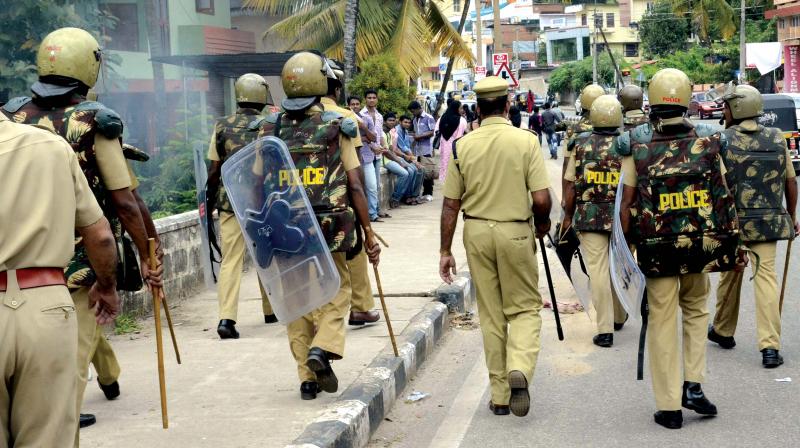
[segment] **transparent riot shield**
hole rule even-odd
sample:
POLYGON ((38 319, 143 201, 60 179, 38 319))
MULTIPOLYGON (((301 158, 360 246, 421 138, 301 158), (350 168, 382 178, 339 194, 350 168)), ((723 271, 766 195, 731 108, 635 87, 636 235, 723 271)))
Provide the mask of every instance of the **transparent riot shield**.
POLYGON ((274 137, 267 137, 256 141, 237 152, 222 165, 222 178, 231 204, 244 235, 248 250, 261 281, 268 294, 276 316, 282 323, 287 324, 331 301, 339 290, 340 277, 305 191, 303 183, 284 142, 274 137))
MULTIPOLYGON (((220 254, 211 246, 209 238, 209 226, 215 225, 213 219, 213 210, 207 210, 207 205, 206 186, 208 175, 207 168, 204 159, 204 146, 199 143, 194 146, 193 151, 194 168, 196 184, 197 198, 201 239, 201 258, 205 283, 208 289, 214 289, 215 287, 219 266, 220 254)), ((219 233, 212 230, 211 235, 216 235, 219 233)))
POLYGON ((618 218, 620 211, 624 184, 621 178, 618 186, 615 207, 615 215, 609 250, 609 257, 612 285, 619 299, 629 316, 640 317, 641 303, 646 289, 646 280, 637 263, 625 239, 620 220, 618 218))

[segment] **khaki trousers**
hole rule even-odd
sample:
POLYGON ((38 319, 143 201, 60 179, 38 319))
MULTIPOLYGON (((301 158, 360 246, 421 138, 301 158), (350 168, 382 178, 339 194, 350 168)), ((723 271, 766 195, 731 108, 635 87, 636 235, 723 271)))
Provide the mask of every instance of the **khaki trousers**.
POLYGON ((102 385, 110 385, 117 381, 120 375, 121 371, 120 367, 114 352, 110 344, 103 331, 96 332, 96 348, 93 356, 91 362, 97 372, 98 380, 102 385))
MULTIPOLYGON (((218 288, 219 306, 219 320, 228 319, 236 321, 238 316, 238 306, 243 264, 243 258, 245 254, 245 243, 243 234, 234 214, 226 212, 219 212, 223 259, 221 263, 218 288)), ((262 309, 265 316, 273 314, 269 299, 259 279, 262 302, 262 309)))
POLYGON ((287 333, 292 354, 297 364, 298 374, 301 382, 310 381, 316 381, 316 375, 305 365, 309 351, 313 346, 327 351, 332 359, 341 359, 344 353, 345 339, 345 319, 349 310, 351 294, 350 273, 348 272, 345 253, 339 252, 332 254, 337 270, 341 278, 340 290, 331 302, 292 322, 287 327, 287 333))
POLYGON ((649 311, 648 333, 647 337, 650 367, 657 410, 681 410, 681 403, 683 381, 703 383, 706 364, 706 337, 708 321, 706 302, 710 288, 708 274, 689 274, 677 276, 647 279, 647 295, 649 311), (683 344, 682 350, 683 361, 681 370, 681 351, 676 320, 679 306, 682 312, 683 344))
POLYGON ((77 351, 77 335, 78 327, 74 305, 67 289, 63 285, 28 289, 20 291, 14 275, 9 275, 8 292, 0 292, 0 373, 0 448, 36 448, 40 447, 55 448, 72 447, 77 436, 78 418, 75 405, 77 370, 75 359, 77 351))
POLYGON ((540 347, 540 339, 542 299, 538 291, 538 263, 533 232, 528 223, 499 222, 473 219, 465 221, 463 241, 465 245, 470 272, 476 286, 478 309, 491 388, 493 404, 508 405, 510 397, 510 390, 507 379, 508 372, 514 370, 522 371, 529 383, 532 378, 540 347))
POLYGON ((372 310, 375 306, 375 304, 369 276, 369 264, 366 252, 362 250, 356 257, 346 262, 350 275, 352 292, 351 305, 351 311, 364 312, 372 310))
MULTIPOLYGON (((83 287, 71 293, 76 309, 77 322, 78 326, 77 373, 78 384, 76 398, 76 410, 79 414, 82 407, 83 399, 88 380, 88 372, 89 366, 95 355, 99 339, 104 338, 103 329, 96 322, 95 314, 89 307, 89 301, 88 294, 90 287, 83 287)), ((78 441, 76 435, 75 446, 78 447, 78 441)))
POLYGON ((612 287, 611 282, 609 263, 609 248, 610 234, 602 232, 581 232, 579 236, 581 244, 581 249, 589 274, 592 300, 595 311, 598 334, 613 333, 613 323, 623 323, 627 316, 612 287))
MULTIPOLYGON (((780 350, 781 321, 777 275, 775 270, 776 242, 748 243, 747 245, 758 257, 750 257, 754 264, 758 260, 758 268, 753 267, 755 274, 754 282, 757 331, 759 343, 759 350, 770 348, 780 350)), ((738 321, 742 279, 744 275, 733 272, 726 272, 721 274, 720 280, 717 290, 716 312, 714 318, 714 328, 717 333, 723 336, 734 336, 738 321), (733 283, 733 288, 729 297, 724 296, 733 283)))

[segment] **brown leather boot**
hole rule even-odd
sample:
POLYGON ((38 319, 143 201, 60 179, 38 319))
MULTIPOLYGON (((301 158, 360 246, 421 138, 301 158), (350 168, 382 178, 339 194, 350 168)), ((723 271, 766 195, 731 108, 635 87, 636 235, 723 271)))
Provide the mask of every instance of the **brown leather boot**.
POLYGON ((363 312, 359 311, 351 311, 350 314, 348 324, 354 326, 359 326, 364 325, 368 323, 374 323, 380 320, 380 314, 376 311, 367 311, 363 312))

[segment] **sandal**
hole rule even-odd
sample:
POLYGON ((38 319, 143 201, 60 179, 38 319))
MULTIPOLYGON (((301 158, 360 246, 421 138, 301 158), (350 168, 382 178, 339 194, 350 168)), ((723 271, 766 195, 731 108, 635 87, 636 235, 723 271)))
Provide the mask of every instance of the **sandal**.
POLYGON ((379 217, 374 218, 370 219, 370 221, 374 223, 377 222, 385 222, 379 217))
POLYGON ((380 218, 391 218, 391 215, 387 214, 389 213, 381 212, 383 213, 379 213, 378 216, 380 218))

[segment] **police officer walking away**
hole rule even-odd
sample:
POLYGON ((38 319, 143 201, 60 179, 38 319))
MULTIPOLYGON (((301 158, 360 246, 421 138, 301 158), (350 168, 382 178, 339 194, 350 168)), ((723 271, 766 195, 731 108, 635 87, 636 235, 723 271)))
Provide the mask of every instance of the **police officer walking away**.
POLYGON ((624 130, 628 131, 640 125, 647 123, 649 120, 643 109, 643 91, 640 87, 633 85, 627 85, 620 90, 618 94, 618 99, 622 106, 624 115, 624 130))
POLYGON ((357 123, 334 110, 324 110, 319 100, 328 93, 328 78, 334 75, 325 58, 311 52, 300 52, 291 57, 283 67, 281 78, 287 97, 282 103, 283 113, 271 115, 262 120, 259 137, 276 135, 287 144, 298 169, 323 169, 326 173, 321 183, 305 184, 306 190, 326 239, 342 281, 338 292, 331 302, 288 324, 287 332, 292 353, 296 361, 301 384, 300 391, 302 400, 315 399, 319 390, 334 394, 338 389, 338 380, 331 366, 331 360, 341 359, 344 353, 345 333, 344 320, 348 313, 351 297, 350 277, 346 262, 346 252, 354 247, 356 240, 356 213, 363 228, 365 247, 370 263, 378 264, 380 250, 369 222, 368 207, 361 180, 360 165, 352 139, 357 135, 357 123))
POLYGON ((117 254, 114 236, 80 168, 77 155, 63 139, 47 131, 13 123, 0 113, 0 204, 0 288, 0 437, 0 447, 71 447, 77 439, 78 411, 76 404, 78 368, 78 327, 76 308, 66 286, 64 271, 73 253, 75 232, 82 238, 81 250, 85 251, 94 269, 95 280, 88 292, 87 310, 100 326, 113 322, 120 308, 116 287, 117 254))
MULTIPOLYGON (((268 86, 263 77, 257 74, 248 73, 239 77, 234 85, 237 107, 236 113, 217 120, 208 151, 208 157, 211 162, 208 179, 208 197, 216 200, 220 223, 222 260, 220 270, 218 291, 219 303, 219 321, 217 332, 221 339, 239 339, 239 334, 235 326, 238 313, 238 305, 245 246, 244 238, 231 206, 224 187, 221 183, 221 166, 229 158, 238 151, 254 141, 258 134, 258 129, 250 128, 250 124, 263 118, 260 113, 271 100, 268 86)), ((267 295, 259 279, 259 286, 265 323, 269 324, 277 322, 267 295)))
MULTIPOLYGON (((578 122, 568 125, 566 121, 561 122, 562 127, 557 130, 566 130, 566 143, 562 173, 562 178, 566 172, 569 159, 574 147, 574 140, 576 136, 586 132, 592 132, 592 127, 590 117, 591 107, 596 99, 605 94, 604 88, 596 84, 588 84, 582 91, 580 95, 581 107, 581 117, 578 122)), ((562 193, 567 189, 566 181, 562 181, 562 193)))
POLYGON ((464 211, 464 243, 471 274, 476 284, 478 308, 491 387, 490 410, 496 415, 526 415, 530 407, 529 384, 532 379, 540 345, 542 299, 538 291, 538 266, 535 237, 530 224, 533 215, 537 236, 546 234, 550 227, 549 215, 551 206, 548 179, 538 139, 535 134, 514 127, 504 118, 509 111, 508 84, 502 77, 490 76, 475 84, 481 126, 455 142, 446 178, 441 222, 440 277, 450 284, 457 269, 451 248, 459 211, 464 211))
POLYGON ((597 333, 593 339, 594 344, 603 347, 611 347, 613 343, 613 330, 620 330, 627 318, 627 314, 612 290, 609 265, 609 240, 613 222, 615 201, 622 163, 622 157, 619 153, 620 128, 623 121, 622 106, 613 95, 603 95, 593 102, 591 113, 592 131, 576 135, 565 176, 567 188, 564 194, 565 206, 565 215, 561 228, 564 232, 572 226, 578 231, 584 258, 587 265, 596 317, 597 333))
MULTIPOLYGON (((726 179, 736 200, 741 240, 754 254, 755 263, 754 274, 757 331, 763 366, 771 369, 784 363, 780 352, 781 318, 778 286, 775 263, 777 241, 795 238, 798 227, 795 219, 797 188, 795 173, 782 131, 776 128, 765 128, 756 121, 763 112, 763 100, 757 89, 747 85, 734 86, 724 97, 724 116, 727 129, 723 132, 727 141, 727 148, 723 155, 727 170, 726 179), (784 195, 787 207, 783 207, 784 195)), ((717 291, 716 312, 713 325, 709 330, 707 338, 725 348, 733 348, 735 344, 734 335, 738 320, 742 274, 727 272, 722 274, 717 291)))
POLYGON ((707 272, 732 270, 735 266, 738 232, 733 199, 725 183, 720 155, 721 137, 705 127, 695 126, 684 118, 692 93, 691 82, 681 70, 663 68, 650 81, 651 122, 634 129, 631 136, 632 146, 623 161, 624 190, 620 215, 622 228, 636 244, 638 264, 646 277, 647 300, 649 305, 648 340, 649 362, 657 410, 654 417, 656 423, 671 429, 681 428, 683 420, 681 406, 703 415, 717 415, 717 408, 705 396, 701 387, 706 367, 706 330, 708 323, 707 299, 710 288, 707 272), (682 344, 676 326, 678 306, 681 310, 682 344), (632 208, 639 209, 635 220, 629 212, 632 208))

